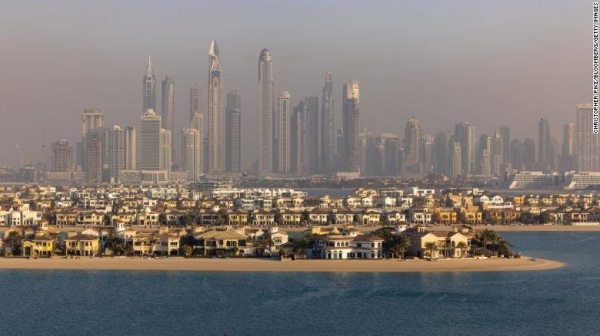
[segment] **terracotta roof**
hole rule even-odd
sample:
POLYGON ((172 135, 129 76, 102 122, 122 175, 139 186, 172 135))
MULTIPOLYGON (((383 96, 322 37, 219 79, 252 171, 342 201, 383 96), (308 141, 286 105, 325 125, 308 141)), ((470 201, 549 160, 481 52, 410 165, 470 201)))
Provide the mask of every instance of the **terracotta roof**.
POLYGON ((383 241, 385 240, 379 237, 380 236, 372 235, 360 235, 358 236, 357 236, 352 240, 357 241, 383 241))

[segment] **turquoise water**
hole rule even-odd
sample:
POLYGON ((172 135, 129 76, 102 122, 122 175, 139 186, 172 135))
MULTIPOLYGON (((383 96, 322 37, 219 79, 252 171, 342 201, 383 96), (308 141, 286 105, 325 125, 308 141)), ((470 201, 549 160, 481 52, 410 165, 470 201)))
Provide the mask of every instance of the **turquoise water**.
POLYGON ((219 335, 420 335, 598 335, 600 330, 600 282, 599 253, 600 233, 547 233, 504 233, 505 237, 514 243, 516 250, 531 256, 560 260, 568 264, 564 269, 532 272, 449 273, 397 274, 257 273, 125 271, 48 271, 0 270, 1 335, 219 335))

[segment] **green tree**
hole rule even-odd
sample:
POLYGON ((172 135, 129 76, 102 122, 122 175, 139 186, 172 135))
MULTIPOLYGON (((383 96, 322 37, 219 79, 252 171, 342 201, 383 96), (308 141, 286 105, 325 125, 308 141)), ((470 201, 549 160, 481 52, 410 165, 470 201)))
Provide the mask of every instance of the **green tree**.
POLYGON ((286 249, 280 249, 279 251, 279 255, 281 259, 285 259, 287 255, 286 251, 284 250, 286 249))
POLYGON ((425 248, 429 251, 429 258, 432 259, 433 259, 433 255, 434 251, 438 250, 438 247, 436 243, 434 242, 429 242, 425 244, 425 248))
POLYGON ((404 259, 406 250, 412 245, 412 243, 409 237, 405 235, 400 235, 396 240, 392 250, 395 253, 401 258, 404 259))
POLYGON ((464 242, 460 242, 455 246, 460 249, 461 253, 461 257, 465 257, 465 252, 468 248, 468 244, 464 242))
POLYGON ((17 232, 13 231, 14 232, 10 232, 8 236, 3 240, 5 256, 7 253, 15 255, 20 255, 21 253, 21 238, 19 234, 17 232))

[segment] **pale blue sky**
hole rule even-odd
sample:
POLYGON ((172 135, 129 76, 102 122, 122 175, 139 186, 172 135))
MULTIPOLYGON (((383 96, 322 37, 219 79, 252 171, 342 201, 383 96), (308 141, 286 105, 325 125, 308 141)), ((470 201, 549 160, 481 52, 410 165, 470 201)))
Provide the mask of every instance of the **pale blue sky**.
POLYGON ((141 82, 148 53, 152 55, 157 81, 169 74, 176 82, 176 125, 179 130, 187 125, 188 89, 194 83, 206 88, 207 54, 211 38, 218 39, 225 78, 225 91, 239 89, 242 95, 244 166, 248 168, 255 158, 257 61, 260 50, 266 46, 273 54, 277 92, 289 90, 294 104, 308 95, 320 95, 326 70, 333 69, 338 113, 341 106, 341 90, 344 80, 357 79, 361 86, 361 123, 375 132, 393 132, 402 135, 406 121, 413 115, 420 119, 426 134, 453 129, 454 121, 465 120, 477 125, 477 133, 490 133, 501 124, 509 124, 514 135, 521 137, 536 137, 537 121, 543 110, 549 117, 554 135, 562 135, 562 124, 574 122, 575 104, 590 101, 591 37, 591 2, 584 1, 177 1, 21 1, 4 0, 0 7, 0 112, 5 121, 1 123, 0 165, 18 165, 13 144, 19 143, 27 159, 38 161, 40 157, 42 123, 46 123, 46 144, 59 138, 79 140, 81 131, 80 115, 84 107, 104 108, 107 126, 115 124, 139 126, 141 110, 141 82))

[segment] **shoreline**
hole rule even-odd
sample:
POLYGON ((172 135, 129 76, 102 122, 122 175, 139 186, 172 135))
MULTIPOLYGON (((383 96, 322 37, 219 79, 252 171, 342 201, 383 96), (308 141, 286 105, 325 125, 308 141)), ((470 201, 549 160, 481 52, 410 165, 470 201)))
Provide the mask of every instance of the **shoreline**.
POLYGON ((60 258, 38 259, 10 258, 0 258, 0 270, 22 269, 33 270, 105 270, 128 271, 196 271, 219 272, 315 272, 338 273, 417 273, 440 272, 482 272, 505 271, 531 271, 556 269, 565 266, 560 262, 543 259, 532 259, 524 256, 519 259, 498 258, 486 259, 451 259, 434 261, 418 260, 409 260, 401 261, 396 259, 386 260, 323 260, 315 259, 294 261, 290 260, 252 259, 203 259, 197 258, 192 259, 178 258, 155 259, 114 258, 106 257, 104 258, 65 259, 60 258))

